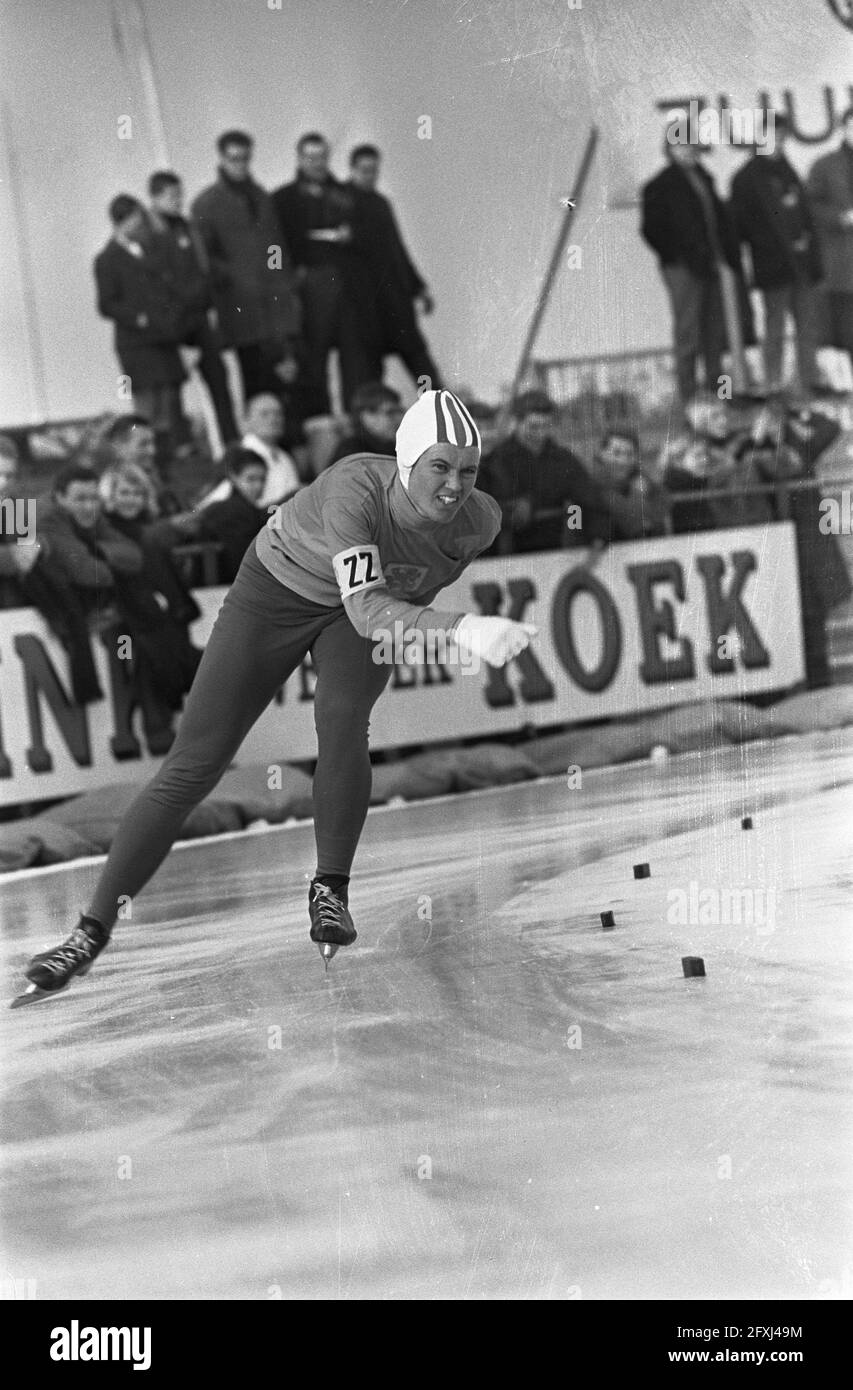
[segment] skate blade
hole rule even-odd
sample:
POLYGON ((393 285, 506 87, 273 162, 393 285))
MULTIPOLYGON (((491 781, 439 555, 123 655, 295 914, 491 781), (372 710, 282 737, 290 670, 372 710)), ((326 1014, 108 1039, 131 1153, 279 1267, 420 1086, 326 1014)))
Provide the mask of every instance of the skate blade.
POLYGON ((318 942, 318 948, 324 961, 325 969, 327 972, 331 962, 340 947, 334 943, 322 942, 318 942))
POLYGON ((10 1008, 15 1009, 27 1006, 47 999, 51 999, 65 992, 69 988, 70 982, 58 989, 50 991, 43 989, 35 984, 30 984, 26 990, 11 1001, 10 1008))

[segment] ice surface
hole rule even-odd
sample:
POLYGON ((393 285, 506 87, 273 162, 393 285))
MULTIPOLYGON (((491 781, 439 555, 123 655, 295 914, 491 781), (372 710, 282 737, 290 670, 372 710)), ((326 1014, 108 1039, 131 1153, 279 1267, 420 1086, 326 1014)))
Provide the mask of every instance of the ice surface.
MULTIPOLYGON (((350 898, 360 940, 325 972, 307 933, 307 879, 314 862, 310 825, 188 846, 175 851, 91 975, 55 1001, 4 1015, 3 1277, 37 1280, 39 1298, 736 1298, 849 1296, 851 893, 853 735, 826 733, 586 774, 580 789, 560 779, 370 814, 350 898), (682 978, 683 955, 703 956, 707 978, 682 978), (599 912, 614 910, 616 930, 602 932, 599 912), (635 881, 631 866, 647 860, 652 878, 635 881)), ((97 865, 17 876, 1 886, 6 995, 14 994, 26 956, 64 934, 92 887, 97 865)))

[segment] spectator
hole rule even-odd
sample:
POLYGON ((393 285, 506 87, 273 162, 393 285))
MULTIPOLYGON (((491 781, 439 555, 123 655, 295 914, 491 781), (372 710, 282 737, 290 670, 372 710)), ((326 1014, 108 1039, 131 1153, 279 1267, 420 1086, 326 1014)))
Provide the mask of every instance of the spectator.
POLYGON ((235 349, 240 364, 245 400, 263 392, 277 392, 284 379, 292 377, 300 318, 293 272, 270 195, 250 176, 253 140, 242 131, 226 131, 217 142, 219 161, 217 181, 196 197, 191 209, 191 221, 199 233, 210 264, 219 331, 224 345, 235 349))
POLYGON ((123 373, 129 380, 135 411, 149 420, 156 433, 173 448, 186 434, 187 426, 182 413, 180 389, 185 375, 178 348, 181 335, 181 303, 169 265, 153 237, 142 204, 124 193, 113 200, 108 210, 114 233, 94 262, 98 311, 115 325, 115 350, 123 373))
MULTIPOLYGON (((499 428, 499 413, 498 408, 484 402, 474 400, 469 403, 469 412, 477 425, 481 438, 481 447, 480 462, 477 478, 477 488, 489 495, 495 496, 495 487, 501 487, 495 477, 493 463, 493 454, 501 436, 499 428)), ((499 535, 490 547, 483 553, 488 556, 501 552, 502 537, 499 535)))
POLYGON ((382 152, 373 144, 364 144, 356 147, 350 155, 350 187, 355 191, 364 233, 364 254, 371 271, 376 299, 382 353, 399 356, 419 389, 442 389, 443 382, 418 325, 416 307, 425 315, 433 312, 434 302, 426 283, 414 264, 405 245, 391 202, 377 190, 382 152))
POLYGON ((853 590, 837 537, 824 534, 820 528, 822 491, 814 469, 818 458, 839 434, 839 425, 828 417, 805 410, 784 411, 777 405, 759 413, 751 431, 737 447, 740 488, 783 484, 771 492, 743 499, 737 524, 759 524, 788 519, 794 522, 802 619, 806 677, 809 688, 820 688, 832 684, 828 648, 827 620, 833 607, 849 598, 853 590), (791 490, 783 485, 792 482, 806 483, 791 490))
POLYGON ((369 264, 365 258, 363 236, 357 221, 355 191, 338 182, 328 170, 329 144, 321 134, 310 131, 297 142, 297 170, 295 179, 273 192, 275 208, 293 265, 297 268, 304 323, 304 385, 302 407, 304 416, 327 415, 330 411, 327 375, 328 356, 333 347, 338 350, 342 392, 345 408, 350 409, 356 388, 382 375, 374 292, 369 264))
POLYGON ((206 506, 201 514, 201 532, 203 539, 215 542, 221 546, 218 583, 231 584, 235 578, 247 548, 269 518, 269 510, 260 505, 267 477, 267 465, 262 457, 241 445, 231 445, 225 452, 224 460, 230 487, 229 495, 225 499, 206 506))
POLYGON ((353 396, 351 415, 354 428, 336 447, 330 460, 330 464, 351 454, 364 453, 394 457, 396 449, 396 432, 404 412, 399 394, 393 389, 377 381, 360 386, 353 396))
POLYGON ((145 417, 131 414, 117 416, 103 434, 97 454, 97 461, 104 469, 117 464, 134 464, 140 467, 151 483, 156 503, 155 516, 169 519, 177 537, 191 537, 196 533, 198 522, 194 514, 187 511, 173 490, 165 483, 157 464, 157 444, 153 429, 145 417))
POLYGON ((27 605, 28 601, 22 587, 22 582, 39 559, 41 547, 37 539, 23 543, 19 542, 16 528, 6 520, 17 496, 16 485, 18 477, 19 459, 18 449, 13 439, 6 435, 0 435, 0 608, 13 608, 27 605))
POLYGON ((669 503, 664 491, 642 467, 639 439, 635 431, 628 426, 614 427, 605 433, 595 454, 595 478, 603 490, 608 501, 607 514, 611 520, 609 539, 613 541, 633 539, 639 536, 663 535, 669 529, 669 503), (613 506, 614 499, 631 504, 631 513, 618 515, 613 506))
POLYGON ((152 752, 166 751, 172 740, 172 713, 180 708, 203 653, 191 644, 188 627, 201 613, 181 575, 170 550, 169 522, 156 522, 156 500, 148 477, 137 465, 125 464, 106 470, 98 484, 105 515, 112 528, 140 549, 143 558, 142 569, 129 583, 116 581, 121 613, 133 642, 133 680, 142 712, 147 741, 152 752))
POLYGON ((114 600, 116 575, 138 575, 142 570, 142 555, 138 547, 115 530, 102 516, 97 474, 86 466, 70 464, 58 472, 53 483, 53 505, 39 517, 39 530, 47 548, 48 563, 53 571, 61 574, 64 581, 79 593, 88 612, 99 627, 103 623, 105 610, 114 600))
POLYGON ((693 493, 689 500, 674 501, 672 505, 672 526, 676 533, 704 531, 736 523, 737 517, 733 511, 731 497, 707 497, 706 493, 724 490, 731 494, 735 487, 735 450, 739 441, 730 428, 729 412, 726 403, 711 393, 698 393, 685 409, 686 429, 664 446, 660 461, 660 472, 665 489, 671 493, 693 493))
MULTIPOLYGON (((642 188, 642 236, 659 258, 660 270, 671 305, 678 391, 683 404, 691 400, 697 388, 697 365, 702 359, 706 388, 717 387, 726 339, 719 266, 724 262, 736 270, 739 265, 739 247, 734 229, 709 174, 700 166, 698 148, 688 143, 671 143, 668 137, 663 144, 667 166, 642 188)), ((666 134, 672 135, 675 128, 671 126, 666 134)))
POLYGON ((804 186, 784 154, 789 128, 786 116, 776 113, 773 123, 774 136, 765 146, 759 146, 734 177, 731 188, 732 209, 740 241, 749 249, 752 271, 751 280, 762 298, 765 316, 765 332, 763 348, 766 391, 776 393, 782 388, 786 319, 789 313, 794 323, 799 381, 802 391, 820 390, 816 357, 819 341, 817 285, 822 274, 816 234, 804 186))
POLYGON ((156 493, 149 477, 137 464, 125 463, 111 466, 100 476, 99 489, 105 517, 113 528, 139 547, 143 555, 143 579, 165 598, 170 613, 183 623, 194 621, 200 614, 183 579, 173 554, 174 547, 179 540, 169 519, 159 517, 156 493))
POLYGON ((552 437, 554 407, 548 396, 538 390, 523 393, 513 405, 514 428, 512 434, 492 451, 487 481, 505 517, 498 548, 501 553, 555 549, 565 545, 583 546, 609 538, 615 524, 626 534, 642 535, 642 499, 635 495, 624 497, 606 491, 592 478, 578 458, 552 437))
POLYGON ((149 216, 154 234, 163 249, 164 260, 171 265, 173 279, 185 303, 180 326, 182 344, 200 349, 199 369, 209 391, 223 444, 231 443, 238 435, 225 367, 221 355, 222 345, 216 325, 210 271, 201 238, 183 215, 183 186, 178 176, 169 170, 152 174, 148 185, 150 201, 149 216))
POLYGON ((853 356, 853 105, 842 113, 839 123, 843 138, 836 150, 819 158, 812 167, 807 184, 814 219, 817 226, 825 274, 825 282, 830 318, 831 345, 853 356))
POLYGON ((37 607, 68 653, 73 697, 81 705, 103 698, 91 650, 91 634, 98 632, 118 636, 119 613, 117 587, 122 578, 140 575, 143 559, 140 549, 109 525, 102 517, 97 474, 85 465, 69 464, 54 476, 51 506, 39 510, 38 524, 43 553, 27 579, 25 589, 28 599, 37 607))
MULTIPOLYGON (((266 394, 254 398, 247 407, 246 420, 247 428, 241 442, 244 448, 259 456, 267 465, 266 481, 258 504, 265 508, 281 503, 298 491, 302 483, 296 464, 289 454, 279 446, 284 433, 285 419, 280 401, 274 396, 266 394)), ((204 498, 200 505, 205 507, 212 503, 226 500, 231 494, 231 483, 226 477, 204 498)))
POLYGON ((789 513, 796 527, 798 565, 803 606, 805 655, 807 678, 812 688, 830 684, 831 678, 827 649, 826 623, 831 609, 850 598, 853 588, 838 537, 821 531, 820 524, 822 517, 820 506, 823 494, 817 475, 817 462, 840 435, 840 424, 817 410, 791 408, 786 413, 781 441, 800 459, 800 477, 814 480, 814 486, 795 491, 789 496, 789 513))
POLYGON ((496 448, 501 436, 499 425, 499 412, 498 407, 479 400, 473 400, 468 405, 469 413, 477 424, 481 437, 481 456, 480 463, 481 469, 496 448))

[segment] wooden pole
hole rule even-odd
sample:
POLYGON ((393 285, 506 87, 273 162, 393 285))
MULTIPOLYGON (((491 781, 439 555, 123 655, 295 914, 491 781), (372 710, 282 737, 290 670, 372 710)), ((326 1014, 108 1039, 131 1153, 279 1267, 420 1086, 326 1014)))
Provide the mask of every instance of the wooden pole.
POLYGON ((30 409, 24 413, 23 402, 19 412, 28 416, 27 425, 42 424, 48 421, 49 407, 46 367, 39 318, 35 273, 30 248, 36 244, 29 231, 22 175, 10 111, 5 98, 0 98, 0 147, 5 151, 9 193, 20 276, 23 350, 30 396, 30 409))
POLYGON ((504 421, 528 368, 534 345, 560 266, 563 254, 571 232, 575 217, 594 158, 599 135, 597 127, 593 126, 590 131, 571 197, 565 200, 566 210, 523 346, 512 384, 509 401, 501 413, 504 421))
MULTIPOLYGON (((748 385, 748 376, 745 353, 744 337, 738 295, 738 283, 736 275, 728 264, 721 262, 719 267, 721 296, 727 342, 729 347, 733 385, 738 394, 744 393, 748 385)), ((717 383, 708 382, 709 389, 716 390, 717 383)))

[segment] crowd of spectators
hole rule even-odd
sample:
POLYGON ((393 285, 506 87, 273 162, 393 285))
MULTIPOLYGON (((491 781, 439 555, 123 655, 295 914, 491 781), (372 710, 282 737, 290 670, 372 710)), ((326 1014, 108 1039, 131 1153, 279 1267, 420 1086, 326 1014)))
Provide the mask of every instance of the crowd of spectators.
POLYGON ((732 180, 729 200, 722 199, 702 162, 708 147, 685 136, 681 117, 669 122, 664 140, 665 167, 643 187, 641 234, 657 257, 671 308, 677 386, 683 404, 690 402, 699 386, 717 391, 732 322, 739 321, 739 335, 747 345, 757 342, 748 290, 755 290, 763 311, 763 380, 754 393, 772 396, 784 388, 784 352, 786 325, 792 323, 796 360, 795 392, 802 400, 828 389, 818 370, 817 348, 829 345, 853 357, 853 105, 839 119, 841 138, 837 148, 817 159, 804 183, 788 160, 789 122, 783 113, 769 113, 767 138, 754 146, 732 180))
MULTIPOLYGON (((83 703, 102 697, 91 653, 91 641, 100 640, 114 653, 128 636, 130 660, 120 677, 131 682, 151 750, 169 746, 173 714, 188 688, 199 657, 188 632, 199 611, 190 591, 187 548, 208 547, 215 563, 207 572, 209 583, 231 583, 247 548, 274 509, 307 481, 280 443, 284 420, 279 399, 264 392, 249 403, 243 440, 225 449, 222 480, 186 506, 175 495, 158 470, 154 433, 148 421, 133 415, 120 416, 104 431, 88 462, 73 463, 54 476, 50 503, 39 502, 36 545, 0 544, 0 599, 4 606, 32 605, 39 609, 68 652, 73 696, 83 703)), ((562 441, 558 410, 543 391, 529 390, 517 397, 507 426, 494 406, 473 400, 471 409, 484 439, 478 486, 496 498, 503 522, 490 557, 578 547, 595 554, 613 542, 791 519, 795 528, 808 683, 815 688, 830 683, 826 621, 833 607, 851 595, 851 586, 836 538, 820 528, 817 462, 838 436, 840 427, 829 415, 773 401, 738 411, 712 393, 699 393, 687 404, 683 424, 657 449, 649 450, 630 423, 609 424, 584 461, 562 441)), ((360 451, 391 456, 403 405, 393 389, 369 382, 355 396, 351 431, 332 453, 327 466, 360 451)), ((0 498, 18 493, 16 448, 0 436, 0 498)))
POLYGON ((295 177, 270 193, 252 177, 253 140, 245 131, 229 130, 218 139, 215 182, 198 193, 185 217, 183 182, 173 170, 155 171, 148 181, 148 203, 123 192, 109 206, 110 239, 94 261, 98 311, 113 323, 116 356, 135 410, 149 421, 167 453, 190 445, 190 429, 181 407, 181 387, 188 374, 181 348, 196 348, 200 374, 207 386, 223 445, 238 440, 237 403, 232 398, 222 351, 232 349, 239 365, 243 400, 273 395, 283 408, 289 446, 302 442, 302 421, 330 413, 329 357, 337 351, 343 405, 349 410, 360 387, 382 379, 385 359, 396 354, 418 385, 439 386, 440 377, 418 323, 417 312, 431 313, 433 300, 406 247, 392 204, 377 188, 382 158, 378 147, 363 143, 350 153, 350 178, 341 181, 330 171, 330 144, 320 132, 307 132, 297 142, 295 177))

